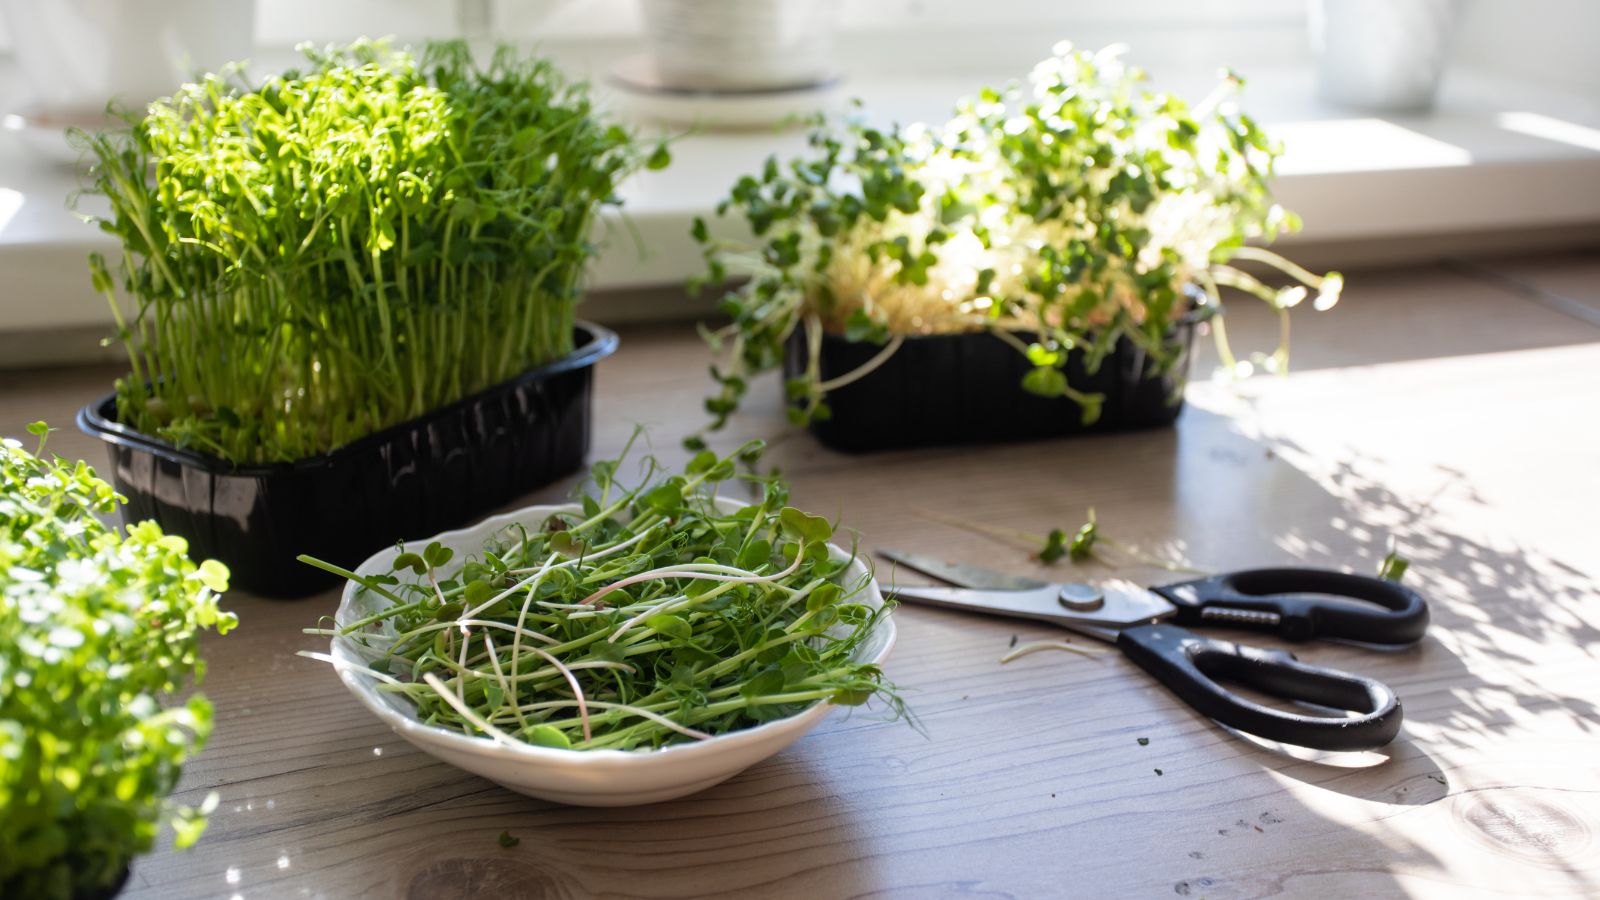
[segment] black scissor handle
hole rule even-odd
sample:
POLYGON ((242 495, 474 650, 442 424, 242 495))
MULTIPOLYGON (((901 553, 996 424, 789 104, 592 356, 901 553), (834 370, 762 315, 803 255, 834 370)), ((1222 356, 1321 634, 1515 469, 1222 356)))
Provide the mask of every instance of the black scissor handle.
POLYGON ((1417 592, 1392 581, 1374 577, 1310 568, 1265 568, 1230 573, 1152 588, 1179 608, 1174 621, 1186 625, 1238 626, 1278 632, 1287 640, 1302 641, 1315 638, 1352 640, 1371 644, 1406 645, 1422 638, 1429 620, 1427 604, 1417 592), (1375 609, 1329 602, 1311 594, 1332 595, 1367 601, 1383 608, 1375 609))
POLYGON ((1120 631, 1117 643, 1124 653, 1197 711, 1232 728, 1273 741, 1324 750, 1345 751, 1377 749, 1392 741, 1400 729, 1403 715, 1397 695, 1381 682, 1340 671, 1302 664, 1287 652, 1249 647, 1196 635, 1176 626, 1155 623, 1120 631), (1360 713, 1354 717, 1339 718, 1293 714, 1273 709, 1236 695, 1217 682, 1218 676, 1281 698, 1360 713))

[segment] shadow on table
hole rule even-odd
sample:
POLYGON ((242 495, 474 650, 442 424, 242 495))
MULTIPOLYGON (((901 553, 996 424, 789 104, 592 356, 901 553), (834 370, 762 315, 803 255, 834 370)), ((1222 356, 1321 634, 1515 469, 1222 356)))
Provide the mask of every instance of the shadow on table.
MULTIPOLYGON (((1418 500, 1366 475, 1375 461, 1352 458, 1322 475, 1305 471, 1294 443, 1243 436, 1228 418, 1191 407, 1177 431, 960 451, 920 451, 862 458, 851 467, 815 467, 797 487, 797 502, 840 514, 865 532, 936 545, 941 529, 977 563, 1025 567, 1027 549, 907 518, 906 504, 949 505, 978 520, 1016 510, 1056 519, 1081 513, 1080 498, 1103 500, 1101 521, 1150 549, 1185 554, 1216 568, 1295 562, 1368 570, 1393 532, 1414 564, 1406 579, 1433 602, 1433 632, 1418 648, 1389 654, 1330 644, 1302 645, 1304 659, 1377 677, 1395 688, 1405 703, 1408 729, 1380 755, 1309 755, 1231 737, 1195 714, 1122 658, 1029 660, 1030 667, 995 664, 1014 626, 937 610, 903 609, 901 643, 889 667, 929 726, 930 740, 899 724, 836 717, 780 755, 696 796, 642 808, 565 808, 512 795, 411 753, 391 763, 438 775, 440 800, 409 796, 390 778, 372 788, 406 807, 375 809, 366 823, 344 819, 320 840, 418 827, 418 844, 390 844, 379 870, 411 896, 626 896, 927 897, 1145 893, 1265 895, 1285 890, 1401 895, 1416 878, 1461 885, 1456 868, 1483 845, 1511 862, 1501 871, 1548 890, 1593 891, 1597 871, 1568 862, 1562 821, 1595 830, 1565 806, 1473 806, 1479 819, 1440 807, 1482 787, 1459 774, 1459 761, 1528 745, 1532 716, 1564 716, 1585 736, 1600 728, 1600 711, 1588 698, 1519 678, 1516 671, 1561 652, 1576 661, 1600 649, 1600 633, 1576 611, 1591 595, 1582 572, 1524 548, 1487 545, 1453 524, 1453 511, 1482 502, 1461 473, 1439 472, 1442 492, 1418 500), (1456 829, 1446 812, 1483 832, 1445 845, 1427 827, 1456 829), (523 844, 504 852, 484 836, 505 827, 523 844), (1097 461, 1122 461, 1114 491, 1097 461), (1145 534, 1207 536, 1184 543, 1143 540, 1145 534), (1161 738, 1142 749, 1134 737, 1158 728, 1161 738), (1284 792, 1285 779, 1312 786, 1284 792)), ((1108 570, 1035 570, 1051 577, 1099 577, 1108 570)))
MULTIPOLYGON (((1217 569, 1291 563, 1373 572, 1390 534, 1413 564, 1405 580, 1431 600, 1430 635, 1415 648, 1387 653, 1341 645, 1313 644, 1293 648, 1309 661, 1376 677, 1402 695, 1408 726, 1399 739, 1379 754, 1317 754, 1225 737, 1212 752, 1218 761, 1246 757, 1274 775, 1362 801, 1414 809, 1484 787, 1458 772, 1461 760, 1527 760, 1531 746, 1553 730, 1586 738, 1600 732, 1600 709, 1590 697, 1535 678, 1566 658, 1574 670, 1600 652, 1600 630, 1580 612, 1596 595, 1584 571, 1527 547, 1487 542, 1468 533, 1459 512, 1486 506, 1464 473, 1437 466, 1426 496, 1411 496, 1373 476, 1382 460, 1352 456, 1332 467, 1300 468, 1311 452, 1285 439, 1247 437, 1229 418, 1190 406, 1177 432, 1111 436, 1041 444, 916 451, 853 460, 851 469, 815 465, 801 488, 807 499, 838 497, 844 518, 869 532, 894 526, 897 541, 925 537, 934 552, 964 552, 975 562, 1023 571, 1030 563, 1016 542, 969 533, 940 547, 933 527, 894 519, 880 510, 894 494, 876 482, 904 485, 901 502, 936 507, 943 501, 984 525, 1003 513, 1015 517, 1009 524, 1038 531, 1041 519, 1019 521, 1052 504, 1055 523, 1075 526, 1081 508, 1107 496, 1100 461, 1117 458, 1117 477, 1138 487, 1113 493, 1117 506, 1102 505, 1100 520, 1125 540, 1145 532, 1208 536, 1185 542, 1140 541, 1165 556, 1187 556, 1217 569), (986 494, 1008 492, 1007 502, 991 501, 986 494)), ((1556 801, 1511 800, 1487 813, 1462 813, 1460 796, 1446 813, 1493 852, 1568 876, 1567 886, 1591 891, 1598 883, 1592 859, 1582 867, 1561 855, 1574 849, 1570 836, 1590 833, 1598 824, 1556 801)), ((1345 871, 1361 871, 1365 890, 1380 873, 1449 873, 1458 860, 1437 857, 1438 841, 1417 841, 1403 829, 1374 826, 1374 834, 1345 831, 1334 841, 1345 871)), ((1087 840, 1082 823, 1051 827, 1042 816, 1038 828, 1076 842, 1078 874, 1088 880, 1104 861, 1126 864, 1130 850, 1101 834, 1087 840)), ((944 868, 902 834, 883 833, 876 856, 921 850, 929 878, 944 868)), ((1026 827, 994 811, 974 810, 973 835, 1026 827), (995 816, 994 830, 979 824, 984 815, 995 816)), ((1111 570, 1084 568, 1033 571, 1054 578, 1100 577, 1111 570)), ((902 615, 959 626, 960 614, 907 609, 902 615)), ((1084 710, 1077 733, 1116 727, 1084 710)), ((1561 786, 1561 774, 1535 772, 1529 786, 1561 786)), ((1161 695, 1170 715, 1200 718, 1178 701, 1161 695)), ((974 724, 970 752, 985 753, 984 729, 974 724)), ((992 862, 1020 862, 1016 850, 995 849, 992 862)), ((1170 574, 1146 569, 1143 584, 1172 579, 1170 574)), ((1308 806, 1293 814, 1304 822, 1325 816, 1308 806)), ((870 822, 873 800, 857 802, 858 815, 870 822)), ((910 628, 899 655, 918 653, 910 628)), ((1113 677, 1141 680, 1142 674, 1124 665, 1113 677)), ((1239 633, 1243 642, 1273 645, 1272 639, 1239 633)), ((907 870, 902 864, 883 864, 878 874, 907 870)), ((1038 777, 1039 768, 1018 768, 1017 777, 1038 777)), ((1244 833, 1260 832, 1259 823, 1245 821, 1244 833)), ((940 653, 980 652, 957 645, 940 653)), ((1288 817, 1281 807, 1262 815, 1288 817)), ((1400 893, 1398 875, 1388 889, 1400 893)))

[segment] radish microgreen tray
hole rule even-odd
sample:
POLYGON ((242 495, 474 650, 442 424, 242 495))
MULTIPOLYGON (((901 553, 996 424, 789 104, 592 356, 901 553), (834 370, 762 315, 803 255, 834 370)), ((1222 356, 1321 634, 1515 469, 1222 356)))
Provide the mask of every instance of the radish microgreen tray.
POLYGON ((1098 419, 1106 396, 1069 381, 1069 360, 1078 355, 1091 375, 1123 341, 1140 349, 1154 374, 1169 374, 1186 352, 1172 330, 1187 317, 1215 317, 1224 289, 1258 297, 1278 313, 1282 337, 1277 351, 1234 359, 1221 318, 1212 319, 1219 357, 1230 376, 1288 368, 1288 311, 1313 295, 1318 310, 1334 305, 1344 284, 1339 273, 1315 274, 1247 241, 1265 242, 1299 227, 1298 219, 1272 201, 1269 186, 1279 147, 1235 102, 1243 81, 1230 73, 1209 96, 1193 107, 1178 97, 1148 90, 1145 73, 1122 62, 1119 48, 1087 53, 1064 44, 1034 68, 1027 84, 979 92, 940 127, 875 128, 856 116, 834 125, 820 120, 805 155, 783 164, 771 157, 759 173, 738 178, 716 213, 741 215, 755 241, 729 242, 697 219, 690 234, 703 246, 709 283, 744 278, 721 302, 729 323, 705 335, 723 359, 711 370, 721 390, 705 402, 716 429, 738 408, 753 375, 781 366, 793 336, 804 337, 800 372, 785 383, 793 422, 822 421, 831 415, 826 397, 885 364, 908 338, 983 331, 1010 345, 1031 364, 1018 390, 1075 402, 1086 425, 1098 419), (883 348, 854 370, 824 378, 821 358, 824 333, 883 348), (1264 265, 1296 283, 1285 287, 1270 286, 1238 265, 1264 265))

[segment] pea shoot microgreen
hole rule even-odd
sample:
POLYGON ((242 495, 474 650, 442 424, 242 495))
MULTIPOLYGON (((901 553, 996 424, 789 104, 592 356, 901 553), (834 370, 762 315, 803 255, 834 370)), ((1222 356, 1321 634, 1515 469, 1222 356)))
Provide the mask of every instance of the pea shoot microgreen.
POLYGON ((122 874, 134 855, 151 850, 162 826, 172 826, 177 847, 189 846, 200 836, 217 795, 192 808, 169 801, 184 762, 203 746, 212 727, 212 707, 202 694, 179 695, 204 675, 197 637, 206 628, 226 634, 238 620, 218 607, 218 594, 227 588, 228 571, 217 561, 191 562, 185 541, 146 521, 118 529, 104 523, 123 499, 85 463, 42 457, 49 428, 39 421, 26 429, 40 440, 32 455, 15 439, 0 439, 0 811, 0 897, 67 898, 102 895, 122 874))
POLYGON ((796 423, 828 417, 827 393, 871 373, 910 336, 985 331, 1010 344, 1033 364, 1019 388, 1076 402, 1085 421, 1097 419, 1104 397, 1075 387, 1065 373, 1069 353, 1078 350, 1093 373, 1121 339, 1136 344, 1159 374, 1169 372, 1182 352, 1168 337, 1179 318, 1218 312, 1223 288, 1257 296, 1279 313, 1285 337, 1275 353, 1236 360, 1219 317, 1212 328, 1228 373, 1287 369, 1287 312, 1315 290, 1318 310, 1336 303, 1342 276, 1314 274, 1246 241, 1266 241, 1298 227, 1298 219, 1272 202, 1268 185, 1279 148, 1233 101, 1243 81, 1232 73, 1198 106, 1144 88, 1145 73, 1122 63, 1118 47, 1091 54, 1064 44, 1034 69, 1028 84, 980 92, 941 127, 876 128, 854 117, 834 126, 818 120, 807 156, 782 164, 770 158, 760 173, 740 177, 717 213, 739 212, 757 239, 752 246, 718 240, 702 219, 691 228, 707 259, 706 283, 747 278, 721 305, 731 324, 705 334, 723 358, 711 371, 721 390, 705 402, 715 429, 736 409, 753 374, 779 367, 792 335, 801 335, 806 351, 802 373, 784 386, 796 423), (883 347, 857 370, 824 381, 819 363, 823 332, 883 347), (1264 263, 1299 283, 1287 289, 1270 286, 1233 264, 1264 263))
POLYGON ((600 208, 618 204, 617 186, 631 171, 667 165, 666 146, 648 147, 598 114, 583 85, 568 85, 549 62, 502 47, 480 66, 462 42, 431 43, 416 54, 360 40, 345 47, 303 48, 308 66, 250 84, 236 66, 205 76, 128 120, 128 129, 84 136, 94 160, 89 191, 106 197, 111 211, 97 223, 122 243, 116 263, 91 256, 94 286, 109 298, 132 371, 117 383, 118 420, 149 434, 235 462, 291 461, 321 453, 509 379, 572 350, 574 313, 585 268, 595 251, 589 235, 600 208), (132 317, 125 317, 114 293, 119 286, 133 301, 132 317))
POLYGON ((565 749, 647 749, 719 735, 796 713, 818 703, 858 706, 877 696, 898 715, 906 712, 897 692, 877 667, 851 658, 891 608, 863 603, 870 576, 849 576, 850 557, 829 552, 835 529, 827 520, 787 505, 788 489, 779 478, 738 473, 736 463, 759 455, 761 442, 751 442, 724 457, 703 450, 680 472, 668 473, 646 456, 638 484, 623 485, 623 458, 596 463, 577 504, 530 527, 508 527, 463 560, 438 543, 397 555, 390 573, 362 576, 306 556, 301 560, 353 580, 368 593, 376 611, 334 629, 307 629, 355 641, 382 690, 406 694, 423 722, 493 739, 565 749), (716 502, 719 491, 732 481, 755 488, 756 502, 732 510, 716 502))

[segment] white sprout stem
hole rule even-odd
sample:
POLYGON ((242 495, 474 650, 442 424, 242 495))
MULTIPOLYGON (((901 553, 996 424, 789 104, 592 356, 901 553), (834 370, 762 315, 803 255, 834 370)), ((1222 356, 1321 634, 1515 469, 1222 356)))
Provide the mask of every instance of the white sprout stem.
POLYGON ((626 632, 638 623, 651 616, 668 612, 675 605, 691 599, 684 595, 677 595, 654 606, 648 608, 622 623, 608 638, 608 643, 615 643, 626 632))
POLYGON ((442 606, 448 602, 444 594, 439 585, 434 569, 430 565, 427 571, 427 577, 434 590, 436 596, 442 606))
POLYGON ((1213 115, 1224 100, 1237 94, 1239 90, 1239 80, 1230 70, 1228 76, 1213 88, 1191 111, 1194 121, 1198 122, 1213 115))
POLYGON ((651 571, 657 573, 670 571, 687 573, 691 574, 702 572, 714 574, 732 575, 741 577, 750 575, 750 571, 738 567, 721 564, 704 562, 689 562, 687 563, 677 563, 659 568, 651 571))
POLYGON ((555 656, 537 647, 530 647, 529 650, 543 657, 553 665, 563 676, 573 691, 581 722, 585 742, 592 740, 592 733, 587 701, 581 687, 571 669, 555 656))
POLYGON ((1253 295, 1272 304, 1278 293, 1248 273, 1230 266, 1218 264, 1211 268, 1210 275, 1216 284, 1236 289, 1253 295))
MULTIPOLYGON (((465 667, 453 664, 448 659, 441 659, 442 663, 461 674, 469 674, 482 679, 488 679, 496 677, 494 673, 478 667, 491 656, 489 650, 480 650, 468 657, 465 667)), ((571 670, 606 668, 616 669, 637 675, 637 668, 625 662, 605 660, 584 660, 565 663, 571 670)), ((521 681, 536 680, 556 674, 556 670, 550 667, 534 669, 526 673, 511 672, 511 674, 503 676, 505 680, 513 683, 521 681)), ((495 650, 494 658, 504 666, 505 661, 499 657, 499 651, 495 650)))
MULTIPOLYGON (((655 523, 628 540, 599 551, 594 552, 582 557, 583 561, 588 562, 598 560, 614 554, 638 542, 653 532, 661 523, 655 523)), ((530 567, 519 569, 509 570, 508 574, 517 575, 526 574, 537 570, 530 567)), ((578 562, 578 558, 562 562, 561 566, 569 565, 578 562)))
MULTIPOLYGON (((1225 316, 1217 315, 1210 322, 1213 336, 1219 359, 1231 378, 1237 376, 1238 362, 1232 351, 1231 345, 1228 339, 1225 323, 1225 316)), ((1214 279, 1206 271, 1197 271, 1195 275, 1210 304, 1214 310, 1221 310, 1220 292, 1214 279)))
POLYGON ((423 675, 424 681, 449 705, 464 718, 497 741, 508 746, 525 746, 480 716, 448 690, 445 684, 431 672, 423 675))
MULTIPOLYGON (((534 577, 532 586, 526 591, 518 616, 513 639, 511 659, 511 668, 514 674, 520 670, 520 658, 522 646, 522 636, 526 631, 525 627, 528 614, 533 601, 534 595, 540 582, 550 569, 554 559, 554 554, 551 559, 547 560, 542 570, 534 577)), ((542 639, 546 639, 544 635, 534 632, 526 632, 538 635, 542 639)))
MULTIPOLYGON (((510 570, 507 574, 518 575, 533 573, 530 578, 525 579, 497 594, 470 610, 464 612, 463 617, 474 616, 518 592, 539 579, 553 569, 576 564, 580 559, 569 560, 556 564, 559 554, 552 553, 543 565, 536 570, 532 568, 510 570)), ((653 531, 657 525, 653 525, 628 540, 606 549, 583 557, 583 561, 592 561, 600 559, 620 551, 642 539, 653 531)))
MULTIPOLYGON (((465 669, 468 656, 471 632, 469 625, 464 621, 458 620, 457 624, 461 633, 461 644, 458 661, 459 668, 465 669)), ((459 698, 464 702, 465 680, 461 679, 457 684, 459 698)))
MULTIPOLYGON (((526 574, 533 571, 532 576, 490 598, 478 606, 463 613, 463 617, 474 616, 532 584, 536 584, 551 570, 575 564, 580 560, 574 559, 556 564, 557 554, 552 553, 550 557, 537 571, 530 569, 511 570, 508 574, 526 574)), ((641 540, 655 529, 656 525, 652 525, 629 540, 582 558, 586 562, 605 558, 641 540)), ((519 616, 519 629, 524 622, 519 616)))
POLYGON ((512 684, 508 683, 499 663, 498 655, 489 632, 485 631, 482 636, 483 640, 493 672, 502 692, 502 697, 509 700, 520 727, 525 729, 527 724, 517 704, 512 684))
MULTIPOLYGON (((625 704, 593 700, 587 703, 595 708, 618 711, 650 720, 674 731, 699 740, 709 740, 713 735, 680 724, 666 717, 642 708, 625 704)), ((565 708, 578 705, 571 701, 546 701, 522 706, 523 711, 535 711, 545 709, 565 708)))
POLYGON ((553 638, 536 631, 492 620, 478 619, 459 619, 443 623, 433 623, 419 628, 406 634, 406 638, 425 633, 453 628, 474 626, 489 628, 498 628, 503 630, 517 632, 552 645, 562 643, 559 639, 553 638))
POLYGON ((715 574, 686 571, 681 567, 673 566, 652 570, 622 579, 591 594, 581 602, 586 605, 593 603, 607 594, 633 584, 656 579, 688 576, 693 580, 703 580, 746 583, 758 583, 775 581, 793 574, 798 568, 804 557, 803 551, 796 553, 795 559, 785 570, 766 576, 757 576, 748 574, 741 576, 715 574))
MULTIPOLYGON (((737 582, 732 582, 706 592, 696 597, 690 597, 686 595, 678 595, 654 605, 648 605, 639 613, 627 620, 612 633, 608 639, 608 643, 616 643, 621 636, 640 622, 654 615, 692 606, 696 603, 710 600, 733 588, 737 582)), ((598 615, 599 611, 586 614, 578 613, 570 615, 568 619, 598 615)), ((618 607, 619 611, 635 607, 618 607)), ((786 603, 794 601, 792 596, 786 603)))
POLYGON ((1027 655, 1044 650, 1058 650, 1071 652, 1090 657, 1101 657, 1104 653, 1089 650, 1075 645, 1060 641, 1041 641, 1021 645, 1000 658, 999 663, 1005 664, 1027 655))
MULTIPOLYGON (((638 668, 627 663, 602 660, 586 660, 566 664, 569 669, 573 671, 588 669, 615 669, 637 676, 638 668)), ((513 673, 504 677, 507 682, 514 683, 537 680, 559 674, 555 667, 543 667, 524 673, 513 673)), ((486 680, 494 677, 494 673, 470 666, 476 661, 476 657, 468 661, 470 667, 460 670, 458 674, 469 675, 486 680)))
POLYGON ((867 362, 846 374, 830 380, 820 382, 816 387, 817 392, 826 393, 844 387, 868 375, 886 363, 900 348, 904 341, 904 335, 897 334, 888 342, 880 352, 867 362))
POLYGON ((614 610, 601 607, 587 607, 582 610, 567 611, 566 620, 571 621, 595 618, 615 612, 630 612, 639 608, 639 604, 633 604, 625 607, 619 607, 614 610))
POLYGON ((996 328, 990 331, 991 334, 1011 346, 1024 356, 1028 354, 1029 349, 1028 345, 1005 329, 996 328))
MULTIPOLYGON (((549 570, 557 555, 553 553, 543 566, 532 575, 497 594, 470 610, 465 610, 462 615, 463 618, 476 616, 484 610, 522 590, 542 577, 549 570)), ((518 570, 510 574, 521 574, 524 570, 518 570)))
POLYGON ((369 668, 331 655, 312 651, 298 651, 297 655, 331 664, 337 669, 351 671, 370 676, 381 681, 406 688, 407 683, 387 674, 369 668))
POLYGON ((1230 259, 1242 259, 1256 261, 1270 266, 1312 287, 1320 288, 1325 280, 1323 276, 1317 275, 1272 251, 1250 246, 1241 246, 1234 249, 1230 255, 1230 259))

